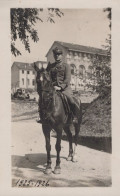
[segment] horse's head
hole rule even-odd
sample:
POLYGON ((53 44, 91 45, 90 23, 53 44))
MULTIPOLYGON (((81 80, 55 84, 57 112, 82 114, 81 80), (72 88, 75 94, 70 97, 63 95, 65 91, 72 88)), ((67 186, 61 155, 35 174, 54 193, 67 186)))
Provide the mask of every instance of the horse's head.
POLYGON ((52 99, 55 91, 53 86, 52 83, 50 75, 43 67, 39 68, 37 67, 35 63, 34 64, 34 68, 36 72, 36 79, 37 87, 37 91, 39 95, 42 99, 45 105, 52 99))
POLYGON ((40 88, 41 91, 48 91, 53 90, 53 86, 51 80, 50 74, 46 71, 47 70, 42 67, 40 68, 37 67, 35 63, 34 64, 34 68, 37 74, 36 75, 36 79, 37 87, 40 88))

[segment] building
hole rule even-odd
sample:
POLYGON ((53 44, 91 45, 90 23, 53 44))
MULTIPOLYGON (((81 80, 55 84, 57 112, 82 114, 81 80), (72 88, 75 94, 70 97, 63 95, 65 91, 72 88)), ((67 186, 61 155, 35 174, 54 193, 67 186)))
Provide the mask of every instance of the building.
POLYGON ((56 41, 55 41, 51 47, 46 55, 47 59, 47 62, 51 62, 51 64, 54 60, 53 54, 52 50, 56 47, 59 47, 63 52, 63 56, 64 62, 70 65, 71 67, 71 86, 73 90, 86 90, 90 85, 88 84, 95 85, 95 77, 93 76, 94 68, 93 63, 94 57, 98 58, 98 57, 102 59, 104 62, 104 60, 107 56, 107 54, 106 50, 90 47, 74 44, 56 41))
MULTIPOLYGON (((31 89, 35 90, 36 88, 35 80, 36 76, 35 70, 34 70, 32 62, 31 64, 27 63, 18 62, 14 62, 11 68, 11 86, 12 92, 14 92, 19 88, 27 89, 31 89)), ((47 66, 47 62, 43 61, 38 61, 36 62, 40 68, 41 66, 45 67, 47 66)))

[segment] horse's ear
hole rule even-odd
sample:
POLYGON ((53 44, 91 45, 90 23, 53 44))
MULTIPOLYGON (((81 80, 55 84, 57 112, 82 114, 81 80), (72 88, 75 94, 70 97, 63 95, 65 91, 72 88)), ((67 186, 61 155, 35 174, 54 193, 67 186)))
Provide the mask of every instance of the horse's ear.
POLYGON ((39 69, 36 64, 35 61, 33 64, 33 68, 36 69, 34 70, 38 72, 39 70, 39 69))

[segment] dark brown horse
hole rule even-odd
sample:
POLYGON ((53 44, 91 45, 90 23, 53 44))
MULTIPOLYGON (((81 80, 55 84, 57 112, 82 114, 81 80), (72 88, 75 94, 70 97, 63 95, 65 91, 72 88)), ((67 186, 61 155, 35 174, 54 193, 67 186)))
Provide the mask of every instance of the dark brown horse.
POLYGON ((61 172, 60 163, 61 139, 62 137, 62 130, 64 130, 67 135, 69 142, 69 154, 67 160, 70 161, 76 162, 77 160, 76 153, 77 141, 80 130, 80 126, 82 118, 82 112, 81 105, 80 103, 79 110, 79 114, 77 114, 78 122, 74 124, 72 120, 71 113, 67 114, 64 108, 64 106, 61 98, 58 92, 55 91, 49 74, 44 68, 39 69, 34 62, 34 67, 37 73, 36 79, 37 85, 37 90, 39 95, 40 101, 39 100, 41 115, 42 123, 42 127, 46 142, 47 160, 47 164, 45 172, 45 174, 49 174, 52 172, 51 163, 51 157, 50 153, 51 149, 50 140, 50 132, 53 128, 54 129, 57 135, 56 143, 55 147, 57 152, 56 166, 54 170, 54 174, 58 174, 61 172), (74 139, 74 150, 72 144, 73 142, 72 133, 75 132, 74 139))

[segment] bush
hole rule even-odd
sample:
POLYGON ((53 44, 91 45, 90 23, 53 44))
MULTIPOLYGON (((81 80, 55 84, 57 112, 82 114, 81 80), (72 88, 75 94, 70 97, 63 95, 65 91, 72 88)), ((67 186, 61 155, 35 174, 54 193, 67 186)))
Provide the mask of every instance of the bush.
POLYGON ((97 89, 98 94, 99 92, 99 97, 103 99, 109 94, 111 97, 111 86, 99 86, 97 89))

